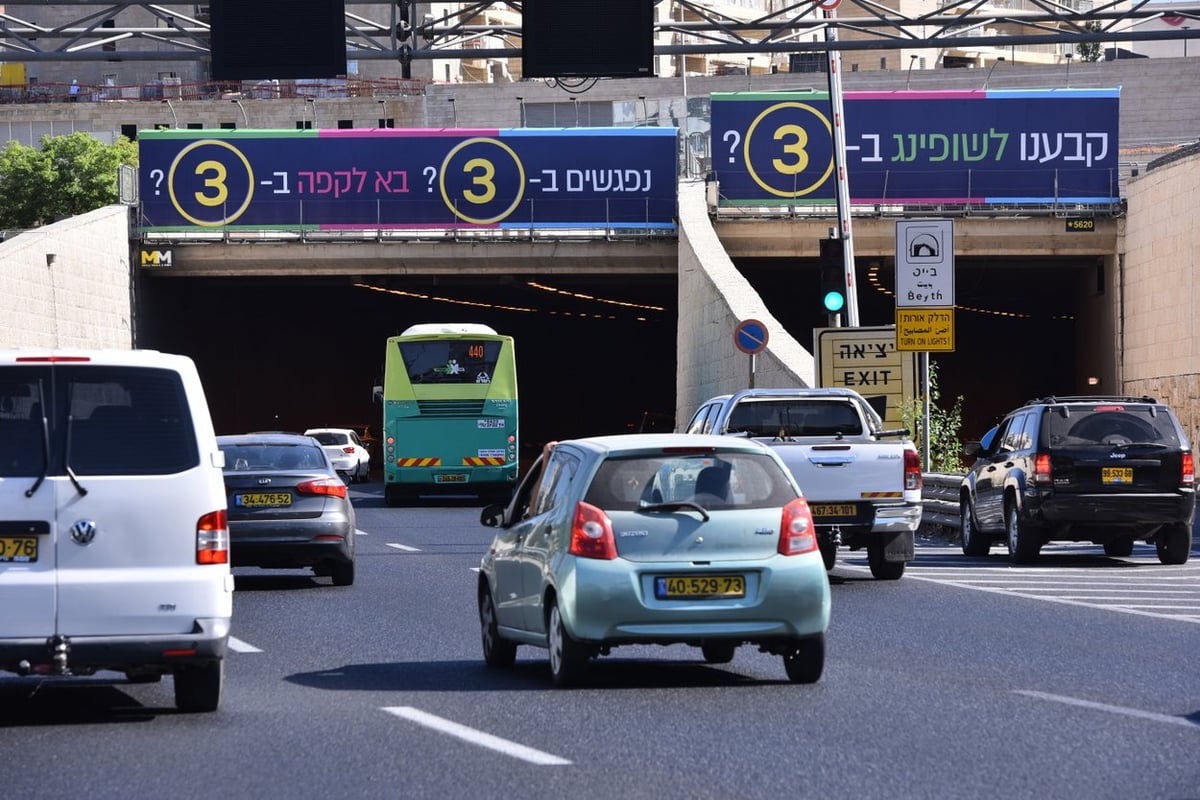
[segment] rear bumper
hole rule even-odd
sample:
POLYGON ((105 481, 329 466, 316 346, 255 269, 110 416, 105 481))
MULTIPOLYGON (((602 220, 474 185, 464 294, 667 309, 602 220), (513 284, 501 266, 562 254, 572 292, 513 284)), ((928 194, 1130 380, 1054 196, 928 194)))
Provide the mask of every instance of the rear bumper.
POLYGON ((312 519, 275 522, 261 521, 239 521, 230 523, 230 554, 232 567, 251 566, 270 568, 310 567, 322 562, 335 561, 347 562, 354 559, 353 525, 347 520, 312 519), (319 537, 334 537, 326 540, 319 537))
POLYGON ((1040 494, 1026 497, 1025 518, 1036 525, 1052 525, 1075 524, 1092 526, 1143 527, 1177 523, 1192 523, 1195 510, 1195 493, 1190 491, 1173 494, 1127 493, 1115 494, 1040 494))
POLYGON ((64 637, 59 649, 65 654, 65 660, 54 663, 55 643, 49 638, 32 638, 0 640, 0 670, 22 674, 87 674, 100 670, 122 671, 149 668, 170 672, 175 667, 205 663, 225 658, 230 629, 230 618, 196 618, 193 630, 185 634, 173 634, 64 637))

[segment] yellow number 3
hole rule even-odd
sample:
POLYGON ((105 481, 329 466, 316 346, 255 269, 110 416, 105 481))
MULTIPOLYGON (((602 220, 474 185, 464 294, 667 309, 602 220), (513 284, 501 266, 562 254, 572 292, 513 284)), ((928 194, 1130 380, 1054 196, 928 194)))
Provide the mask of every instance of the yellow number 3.
POLYGON ((482 158, 475 158, 468 161, 464 167, 464 172, 471 173, 477 170, 481 173, 473 176, 472 181, 476 187, 482 187, 480 191, 468 191, 464 192, 465 199, 472 203, 481 204, 488 203, 496 197, 496 190, 493 179, 495 174, 495 167, 489 160, 482 158))
POLYGON ((782 146, 783 152, 791 156, 791 161, 780 158, 773 159, 772 163, 776 171, 781 174, 794 175, 802 172, 807 168, 810 159, 805 147, 808 141, 808 135, 805 129, 797 125, 782 125, 775 132, 773 138, 777 141, 791 140, 785 142, 782 146))
POLYGON ((208 172, 211 176, 204 179, 205 192, 196 192, 195 197, 198 203, 210 207, 216 207, 224 204, 228 197, 228 189, 226 185, 227 173, 226 167, 218 161, 208 160, 199 164, 196 168, 196 175, 201 176, 208 172), (210 195, 207 190, 214 190, 216 194, 210 195))

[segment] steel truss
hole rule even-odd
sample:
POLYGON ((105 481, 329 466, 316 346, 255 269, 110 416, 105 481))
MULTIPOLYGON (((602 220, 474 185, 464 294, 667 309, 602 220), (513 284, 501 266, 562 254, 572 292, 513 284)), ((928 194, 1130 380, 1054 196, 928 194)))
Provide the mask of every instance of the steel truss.
MULTIPOLYGON (((654 0, 664 8, 654 29, 654 55, 703 55, 743 53, 780 53, 927 48, 1102 43, 1200 38, 1200 25, 1150 31, 1138 29, 1143 23, 1169 16, 1200 22, 1200 1, 1148 8, 1149 0, 1093 3, 1089 0, 943 0, 932 13, 910 16, 872 0, 846 0, 837 7, 836 18, 826 19, 816 0, 793 3, 749 20, 731 17, 692 0, 654 0), (824 37, 828 28, 836 29, 837 37, 824 37)), ((175 9, 204 6, 94 0, 72 0, 48 5, 81 8, 78 19, 49 28, 0 10, 0 59, 7 62, 144 61, 201 61, 210 59, 208 19, 184 14, 175 9), (116 27, 116 16, 129 9, 139 9, 155 18, 156 27, 116 27), (105 46, 138 41, 151 43, 151 49, 105 50, 105 46)), ((421 12, 430 5, 412 0, 370 0, 352 5, 381 7, 374 19, 346 12, 346 38, 349 57, 356 60, 394 60, 520 58, 521 3, 513 0, 479 0, 440 16, 421 12), (480 47, 499 41, 504 47, 480 47)), ((270 31, 264 31, 262 47, 271 47, 270 31)))

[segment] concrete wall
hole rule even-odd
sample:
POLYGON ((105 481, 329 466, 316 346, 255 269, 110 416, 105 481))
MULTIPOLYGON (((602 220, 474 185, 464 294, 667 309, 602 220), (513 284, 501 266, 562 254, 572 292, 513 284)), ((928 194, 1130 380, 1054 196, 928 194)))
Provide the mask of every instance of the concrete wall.
POLYGON ((736 348, 733 335, 739 322, 752 318, 763 323, 769 332, 766 349, 754 357, 754 387, 772 388, 815 385, 814 357, 770 314, 759 295, 739 272, 724 249, 710 222, 704 182, 684 181, 679 189, 678 308, 676 403, 676 429, 685 425, 698 406, 710 397, 749 387, 752 357, 736 348))
POLYGON ((1143 173, 1131 181, 1128 188, 1128 217, 1124 246, 1124 264, 1115 277, 1123 301, 1116 334, 1116 350, 1122 366, 1122 391, 1132 394, 1149 394, 1171 403, 1194 442, 1200 437, 1200 302, 1200 283, 1195 272, 1200 264, 1200 238, 1197 234, 1196 209, 1200 207, 1200 151, 1143 173))
POLYGON ((25 232, 0 244, 0 347, 75 347, 129 349, 133 346, 133 312, 129 233, 129 207, 111 206, 25 232))

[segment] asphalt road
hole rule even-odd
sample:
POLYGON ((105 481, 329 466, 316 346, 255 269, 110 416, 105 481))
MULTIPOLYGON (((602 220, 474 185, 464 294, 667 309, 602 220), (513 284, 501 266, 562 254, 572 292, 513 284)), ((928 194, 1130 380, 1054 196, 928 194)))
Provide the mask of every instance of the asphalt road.
POLYGON ((620 648, 596 663, 589 688, 566 691, 551 686, 544 650, 522 647, 512 671, 489 671, 481 660, 474 590, 479 559, 490 538, 474 506, 393 509, 383 506, 378 482, 352 488, 359 514, 357 584, 339 589, 303 573, 239 569, 225 702, 215 714, 187 715, 174 711, 170 682, 135 685, 83 678, 53 685, 0 676, 0 771, 6 796, 14 798, 529 798, 1122 798, 1200 798, 1200 551, 1183 567, 1163 568, 1147 547, 1127 559, 1107 559, 1097 547, 1048 548, 1042 563, 1017 569, 1001 555, 969 560, 940 541, 920 542, 917 559, 900 582, 872 581, 863 554, 843 550, 832 574, 833 610, 825 675, 816 686, 791 686, 779 658, 741 648, 731 664, 711 667, 691 648, 620 648))

